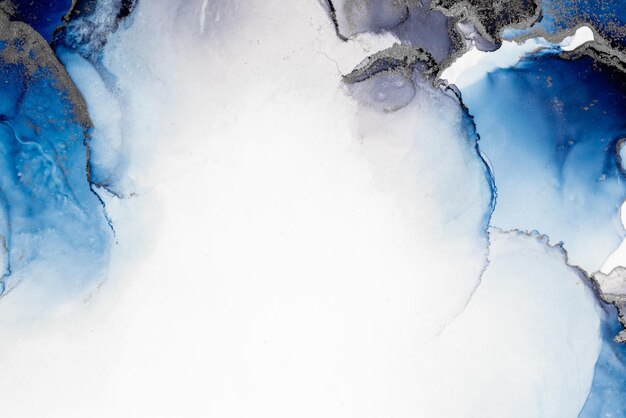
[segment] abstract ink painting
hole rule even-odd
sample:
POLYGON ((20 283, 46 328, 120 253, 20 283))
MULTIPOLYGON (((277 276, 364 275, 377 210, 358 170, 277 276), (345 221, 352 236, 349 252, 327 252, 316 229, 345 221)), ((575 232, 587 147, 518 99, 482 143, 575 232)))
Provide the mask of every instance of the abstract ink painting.
POLYGON ((626 417, 626 231, 622 211, 626 197, 626 3, 616 0, 246 0, 0 0, 0 417, 148 417, 573 418, 626 417))

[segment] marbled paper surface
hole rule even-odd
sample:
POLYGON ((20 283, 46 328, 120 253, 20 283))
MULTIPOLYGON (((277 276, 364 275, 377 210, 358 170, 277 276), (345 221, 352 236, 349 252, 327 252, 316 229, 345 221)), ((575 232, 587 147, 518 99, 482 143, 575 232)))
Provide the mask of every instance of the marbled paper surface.
POLYGON ((626 417, 626 248, 621 209, 626 197, 626 13, 623 1, 577 0, 83 0, 0 1, 0 417, 284 417, 573 418, 626 417))

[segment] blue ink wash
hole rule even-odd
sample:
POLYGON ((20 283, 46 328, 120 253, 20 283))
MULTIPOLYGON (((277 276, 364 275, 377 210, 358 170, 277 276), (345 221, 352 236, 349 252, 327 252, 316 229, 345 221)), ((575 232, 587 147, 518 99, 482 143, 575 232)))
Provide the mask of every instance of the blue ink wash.
MULTIPOLYGON (((619 217, 619 209, 626 196, 626 184, 619 156, 621 142, 626 136, 626 74, 586 57, 575 60, 562 59, 552 51, 525 59, 513 68, 497 70, 481 81, 463 90, 463 99, 473 114, 481 137, 480 146, 493 168, 498 194, 498 200, 491 224, 504 228, 537 229, 548 234, 554 240, 563 242, 569 253, 569 262, 591 271, 599 269, 606 258, 622 241, 624 234, 619 217)), ((605 315, 602 335, 603 347, 595 370, 592 388, 580 417, 626 416, 626 346, 612 341, 619 330, 614 309, 608 307, 610 313, 605 315)))
POLYGON ((626 137, 626 122, 623 116, 626 111, 626 76, 617 70, 586 57, 575 60, 563 60, 552 52, 526 59, 513 68, 499 70, 489 74, 481 81, 462 90, 463 100, 474 116, 481 139, 480 147, 492 165, 498 193, 498 202, 492 221, 492 225, 506 229, 538 230, 550 236, 552 240, 565 242, 571 262, 590 272, 598 270, 609 254, 618 247, 624 236, 618 211, 626 196, 626 182, 617 158, 619 141, 626 137))
POLYGON ((0 51, 0 72, 3 82, 0 91, 0 242, 3 293, 8 294, 19 286, 33 286, 41 292, 48 293, 50 302, 81 291, 88 285, 99 278, 107 262, 113 232, 109 224, 102 201, 93 189, 91 182, 90 151, 90 137, 91 125, 84 101, 47 44, 31 29, 19 22, 9 22, 5 15, 2 24, 9 27, 0 51))

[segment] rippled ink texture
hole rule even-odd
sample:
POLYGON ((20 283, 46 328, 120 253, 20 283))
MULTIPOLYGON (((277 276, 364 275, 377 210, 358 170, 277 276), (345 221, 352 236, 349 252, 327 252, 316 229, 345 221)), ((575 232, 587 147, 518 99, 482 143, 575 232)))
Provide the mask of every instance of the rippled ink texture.
POLYGON ((23 67, 0 63, 3 78, 11 82, 3 85, 3 111, 0 138, 2 208, 2 235, 6 237, 9 254, 6 271, 10 270, 12 266, 26 263, 38 256, 50 254, 50 246, 56 254, 64 246, 69 253, 65 254, 68 262, 73 258, 71 251, 77 250, 84 255, 90 255, 97 259, 107 247, 109 232, 104 228, 102 207, 91 191, 87 178, 86 163, 85 128, 73 120, 71 106, 44 68, 25 80, 23 67))

